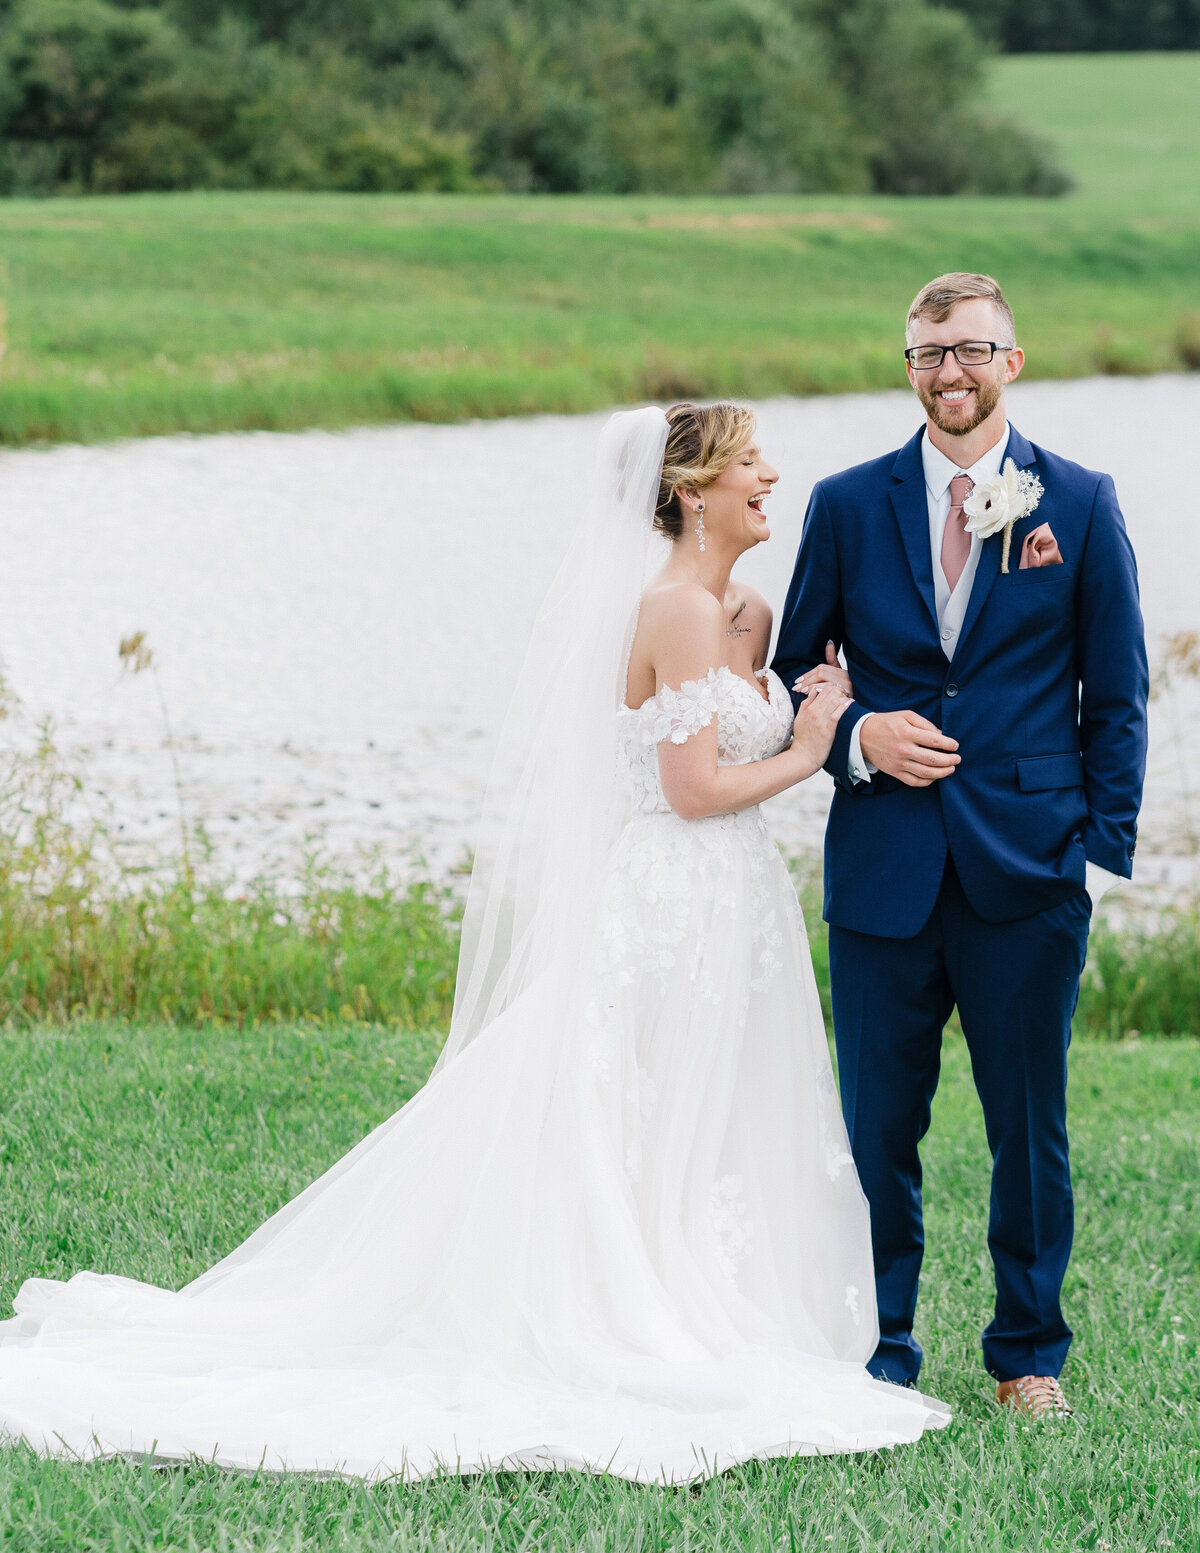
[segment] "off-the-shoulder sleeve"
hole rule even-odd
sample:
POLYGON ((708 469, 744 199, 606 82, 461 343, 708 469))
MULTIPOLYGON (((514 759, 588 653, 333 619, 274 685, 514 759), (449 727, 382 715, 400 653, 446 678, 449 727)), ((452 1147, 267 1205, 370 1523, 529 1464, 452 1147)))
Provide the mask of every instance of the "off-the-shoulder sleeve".
POLYGON ((656 744, 668 741, 677 745, 682 744, 710 724, 717 713, 717 674, 711 669, 706 679, 683 682, 678 690, 664 684, 655 698, 657 706, 646 730, 647 741, 656 744))

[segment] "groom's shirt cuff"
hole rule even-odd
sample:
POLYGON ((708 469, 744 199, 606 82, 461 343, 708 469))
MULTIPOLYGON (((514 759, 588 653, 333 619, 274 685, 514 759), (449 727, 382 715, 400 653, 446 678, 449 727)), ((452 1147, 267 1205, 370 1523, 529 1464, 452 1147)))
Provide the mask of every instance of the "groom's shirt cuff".
POLYGON ((1085 888, 1091 900, 1093 911, 1098 905, 1101 899, 1114 885, 1122 882, 1121 876, 1117 875, 1090 861, 1085 861, 1085 888))
POLYGON ((870 783, 871 775, 878 771, 878 767, 866 760, 861 747, 861 730, 872 713, 868 713, 857 722, 851 732, 848 755, 848 775, 852 784, 857 785, 862 782, 870 783))

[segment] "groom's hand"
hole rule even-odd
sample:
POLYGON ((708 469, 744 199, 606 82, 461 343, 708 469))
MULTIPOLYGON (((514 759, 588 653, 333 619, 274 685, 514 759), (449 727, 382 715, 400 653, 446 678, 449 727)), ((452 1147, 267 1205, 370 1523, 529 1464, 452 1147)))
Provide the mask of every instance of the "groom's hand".
POLYGON ((957 741, 942 734, 931 722, 912 711, 907 710, 888 714, 874 713, 862 721, 860 739, 861 752, 872 765, 909 786, 924 787, 951 774, 960 762, 957 741))
POLYGON ((834 684, 852 698, 853 688, 850 676, 847 670, 841 667, 834 643, 830 640, 826 646, 825 662, 808 671, 797 679, 792 687, 794 691, 807 695, 815 685, 825 683, 834 684))

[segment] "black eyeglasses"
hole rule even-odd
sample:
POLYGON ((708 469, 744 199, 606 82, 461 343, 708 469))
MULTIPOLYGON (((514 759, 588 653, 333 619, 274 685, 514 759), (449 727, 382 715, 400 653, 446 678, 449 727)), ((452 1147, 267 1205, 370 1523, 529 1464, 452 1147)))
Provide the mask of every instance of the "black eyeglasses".
POLYGON ((989 363, 997 350, 1006 351, 1016 348, 989 341, 967 341, 950 346, 932 345, 921 345, 906 349, 904 353, 906 359, 915 370, 929 370, 941 367, 947 352, 952 352, 959 363, 965 366, 977 366, 989 363))

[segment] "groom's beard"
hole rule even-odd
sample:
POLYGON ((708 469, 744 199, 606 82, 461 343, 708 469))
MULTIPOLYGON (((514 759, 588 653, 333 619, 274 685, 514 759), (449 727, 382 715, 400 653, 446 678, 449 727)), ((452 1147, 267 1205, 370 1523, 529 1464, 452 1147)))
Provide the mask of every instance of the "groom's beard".
POLYGON ((916 388, 918 397, 930 418, 939 429, 950 435, 965 435, 973 431, 988 418, 1000 402, 1004 385, 990 382, 979 383, 972 380, 969 385, 975 389, 974 412, 968 417, 949 415, 934 391, 919 383, 916 388))

